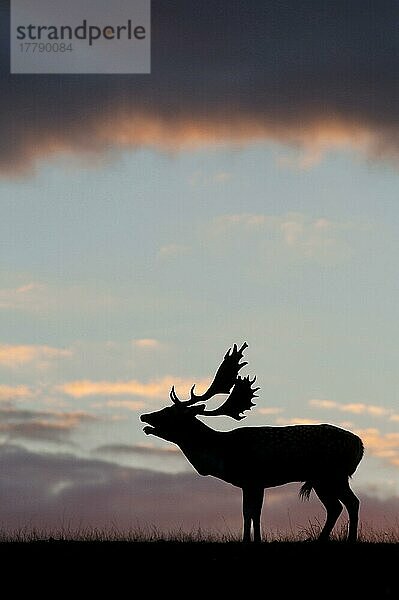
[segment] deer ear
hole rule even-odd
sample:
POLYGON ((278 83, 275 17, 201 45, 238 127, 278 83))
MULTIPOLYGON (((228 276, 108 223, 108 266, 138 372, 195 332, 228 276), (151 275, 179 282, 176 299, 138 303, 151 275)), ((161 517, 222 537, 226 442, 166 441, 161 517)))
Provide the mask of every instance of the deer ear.
POLYGON ((190 413, 194 415, 202 414, 205 410, 206 409, 206 405, 204 404, 198 404, 200 405, 196 405, 189 408, 190 413))

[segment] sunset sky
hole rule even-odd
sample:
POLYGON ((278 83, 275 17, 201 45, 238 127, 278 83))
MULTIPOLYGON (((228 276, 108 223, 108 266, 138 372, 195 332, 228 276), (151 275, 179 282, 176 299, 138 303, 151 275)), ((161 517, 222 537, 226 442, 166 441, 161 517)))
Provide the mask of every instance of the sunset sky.
MULTIPOLYGON (((144 525, 224 528, 240 526, 239 495, 230 486, 199 477, 171 444, 143 435, 139 414, 166 406, 171 385, 185 399, 193 383, 205 389, 228 347, 248 341, 246 374, 255 375, 261 389, 256 406, 240 424, 219 417, 206 421, 218 430, 247 425, 329 422, 352 430, 363 438, 367 450, 352 483, 362 500, 362 521, 379 525, 396 520, 399 506, 399 204, 399 3, 386 0, 170 0, 152 0, 152 75, 9 75, 8 1, 0 2, 0 524, 3 529, 33 525, 56 528, 64 523, 125 527, 144 525)), ((294 485, 273 491, 263 516, 265 527, 300 527, 309 516, 324 515, 321 505, 301 506, 294 485)))

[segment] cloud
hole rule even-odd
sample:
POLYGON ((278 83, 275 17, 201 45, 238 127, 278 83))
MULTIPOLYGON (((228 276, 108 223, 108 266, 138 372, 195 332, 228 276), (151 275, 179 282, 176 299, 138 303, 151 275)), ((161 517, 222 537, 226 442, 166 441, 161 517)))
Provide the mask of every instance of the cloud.
POLYGON ((257 250, 258 257, 265 256, 274 256, 276 248, 285 255, 295 260, 299 258, 307 260, 315 260, 334 264, 348 257, 351 251, 350 245, 348 240, 350 232, 356 230, 364 230, 368 227, 364 224, 346 223, 331 220, 323 216, 314 217, 301 213, 288 213, 280 215, 270 215, 259 213, 239 213, 223 215, 215 218, 208 226, 208 233, 213 240, 239 239, 244 234, 250 237, 258 245, 257 250))
MULTIPOLYGON (((157 398, 168 398, 171 389, 174 384, 176 389, 183 388, 190 389, 193 384, 191 380, 187 380, 177 377, 167 376, 163 378, 144 383, 137 380, 119 381, 98 381, 84 380, 74 381, 58 386, 59 391, 75 398, 82 398, 92 396, 139 396, 152 399, 157 398)), ((205 387, 210 384, 208 380, 203 380, 198 382, 198 388, 205 387)))
POLYGON ((246 3, 223 0, 203 0, 200 5, 194 0, 175 0, 172 11, 166 2, 154 0, 152 8, 152 76, 97 76, 81 78, 70 76, 9 76, 8 2, 1 0, 1 80, 0 131, 1 137, 0 168, 3 173, 20 173, 32 167, 36 162, 61 153, 93 155, 143 147, 171 151, 208 145, 219 147, 224 143, 236 146, 255 141, 271 141, 303 148, 306 156, 318 157, 330 149, 350 149, 375 158, 387 157, 397 162, 399 150, 397 79, 399 53, 397 31, 399 6, 390 0, 381 0, 365 4, 359 0, 341 4, 317 0, 299 1, 291 11, 279 0, 250 0, 246 3))
POLYGON ((139 348, 148 349, 158 349, 161 345, 161 344, 158 340, 151 338, 141 338, 143 339, 138 339, 133 341, 133 345, 139 348))
MULTIPOLYGON (((67 522, 70 533, 95 528, 124 532, 140 527, 165 531, 171 530, 196 531, 199 526, 206 530, 240 534, 242 525, 241 508, 241 493, 239 489, 211 477, 201 477, 193 473, 169 474, 117 465, 109 461, 78 457, 72 454, 32 452, 16 445, 5 444, 0 447, 0 496, 3 530, 8 531, 38 528, 60 532, 67 522)), ((313 493, 310 502, 300 502, 298 498, 299 484, 293 484, 268 490, 265 503, 263 528, 266 533, 303 534, 303 530, 309 527, 309 522, 323 522, 325 512, 313 493)), ((361 493, 361 521, 387 530, 397 523, 397 497, 377 498, 366 490, 361 493)), ((340 522, 347 517, 344 513, 340 522)))
POLYGON ((24 385, 20 385, 14 386, 0 384, 0 401, 11 401, 17 399, 21 399, 28 398, 33 396, 33 391, 28 386, 24 385))
POLYGON ((0 344, 0 366, 12 368, 17 368, 25 365, 30 364, 40 369, 47 369, 51 364, 51 362, 58 359, 72 356, 72 350, 55 348, 44 345, 20 345, 0 344))
POLYGON ((283 408, 275 407, 270 407, 266 408, 261 408, 257 409, 260 414, 267 415, 273 415, 282 413, 284 410, 283 408))
POLYGON ((389 414, 389 410, 384 408, 380 406, 371 405, 367 405, 363 403, 351 403, 347 404, 343 404, 339 409, 345 412, 349 412, 355 414, 368 414, 374 416, 383 416, 389 414))
POLYGON ((316 425, 321 423, 320 420, 309 418, 295 417, 291 417, 293 418, 276 418, 274 422, 278 425, 316 425))
MULTIPOLYGON (((384 407, 362 403, 351 403, 343 404, 329 400, 313 399, 309 401, 309 405, 317 408, 337 410, 343 412, 348 412, 354 414, 365 414, 377 417, 389 416, 393 411, 384 407)), ((392 416, 390 420, 396 420, 392 416)))
POLYGON ((374 456, 383 460, 394 466, 399 467, 399 433, 395 432, 381 433, 377 428, 368 428, 364 429, 359 429, 355 432, 362 438, 367 452, 374 456))
POLYGON ((339 404, 334 401, 328 400, 313 399, 308 401, 309 405, 317 408, 328 409, 337 409, 337 404, 339 404))
POLYGON ((30 282, 14 288, 6 288, 0 289, 0 309, 13 310, 33 311, 34 312, 42 308, 43 304, 43 296, 46 288, 41 284, 33 282, 30 282))
POLYGON ((0 409, 0 434, 7 437, 8 440, 13 439, 22 439, 38 441, 64 442, 68 442, 70 434, 77 429, 83 424, 87 423, 91 423, 97 420, 94 416, 83 411, 78 411, 64 412, 31 410, 9 407, 0 409))
POLYGON ((159 447, 149 444, 136 444, 132 445, 124 444, 110 444, 98 446, 93 451, 93 452, 113 455, 136 454, 147 456, 155 456, 165 458, 183 459, 185 460, 180 450, 174 446, 163 447, 159 447))
POLYGON ((106 288, 102 291, 99 286, 77 285, 52 285, 35 282, 31 282, 16 287, 0 289, 0 310, 34 313, 44 313, 64 311, 94 314, 92 311, 119 310, 124 301, 114 296, 106 288))

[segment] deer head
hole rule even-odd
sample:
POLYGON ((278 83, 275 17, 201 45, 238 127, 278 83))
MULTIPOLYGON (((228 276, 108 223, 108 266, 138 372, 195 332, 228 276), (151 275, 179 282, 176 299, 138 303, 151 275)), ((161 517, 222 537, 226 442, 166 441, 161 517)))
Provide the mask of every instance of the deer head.
POLYGON ((259 388, 251 388, 257 378, 250 379, 249 376, 242 378, 237 374, 248 362, 240 362, 243 356, 243 352, 248 346, 246 342, 238 350, 236 344, 226 353, 222 362, 219 367, 209 388, 203 395, 197 396, 194 392, 195 384, 191 390, 190 398, 184 402, 178 399, 173 385, 170 396, 173 405, 155 412, 141 416, 141 420, 149 425, 143 428, 146 434, 152 434, 170 441, 175 441, 176 434, 182 431, 182 427, 187 427, 188 423, 198 415, 205 416, 229 416, 236 420, 240 420, 244 418, 243 412, 254 407, 253 398, 257 397, 255 393, 259 388), (214 410, 206 410, 205 402, 217 394, 229 394, 224 403, 214 410))

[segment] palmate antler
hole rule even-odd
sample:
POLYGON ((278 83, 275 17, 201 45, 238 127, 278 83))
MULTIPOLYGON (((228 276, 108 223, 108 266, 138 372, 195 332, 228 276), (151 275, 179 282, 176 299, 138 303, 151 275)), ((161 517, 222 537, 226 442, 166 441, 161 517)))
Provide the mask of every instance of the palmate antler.
POLYGON ((225 354, 224 359, 219 367, 211 384, 207 391, 202 395, 198 396, 194 394, 194 385, 191 390, 190 400, 182 402, 178 399, 173 386, 170 395, 171 400, 176 404, 181 404, 188 406, 203 402, 218 394, 230 394, 226 400, 220 407, 209 411, 203 410, 200 415, 211 416, 224 415, 240 420, 246 416, 241 414, 244 410, 250 410, 254 405, 252 399, 257 397, 255 393, 259 388, 251 388, 256 379, 256 376, 251 380, 248 376, 244 378, 240 377, 237 372, 249 363, 245 362, 239 363, 243 356, 243 351, 248 347, 248 343, 244 343, 239 350, 236 344, 225 354))

